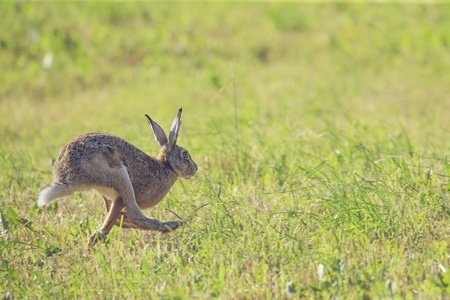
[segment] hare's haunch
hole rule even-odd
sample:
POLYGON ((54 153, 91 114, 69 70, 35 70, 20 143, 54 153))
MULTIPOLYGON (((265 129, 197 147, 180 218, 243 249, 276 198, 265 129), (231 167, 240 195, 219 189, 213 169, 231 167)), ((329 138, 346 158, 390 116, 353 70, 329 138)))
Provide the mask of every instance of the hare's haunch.
POLYGON ((106 236, 114 225, 130 228, 168 232, 177 228, 182 224, 178 221, 163 222, 144 216, 140 210, 154 206, 162 200, 178 178, 189 178, 196 174, 197 166, 190 156, 188 151, 176 144, 181 122, 181 108, 173 121, 168 140, 162 128, 146 115, 148 121, 160 146, 160 150, 157 158, 152 157, 117 136, 104 133, 90 133, 78 136, 67 142, 61 149, 54 166, 53 173, 53 181, 39 193, 38 206, 49 204, 56 199, 80 191, 95 189, 103 196, 107 212, 107 216, 99 232, 90 236, 89 243, 93 243, 100 237, 106 236))

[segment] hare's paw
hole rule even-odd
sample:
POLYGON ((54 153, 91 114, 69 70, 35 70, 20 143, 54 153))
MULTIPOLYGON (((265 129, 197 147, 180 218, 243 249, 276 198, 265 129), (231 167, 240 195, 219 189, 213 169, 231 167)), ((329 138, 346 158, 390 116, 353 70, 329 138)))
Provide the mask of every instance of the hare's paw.
POLYGON ((95 232, 89 237, 88 242, 88 246, 92 246, 96 244, 96 242, 100 241, 104 241, 106 240, 106 236, 100 231, 99 232, 95 232))
POLYGON ((161 232, 167 233, 165 232, 169 232, 175 230, 182 225, 182 222, 180 221, 167 221, 169 222, 164 222, 163 225, 165 229, 161 232))

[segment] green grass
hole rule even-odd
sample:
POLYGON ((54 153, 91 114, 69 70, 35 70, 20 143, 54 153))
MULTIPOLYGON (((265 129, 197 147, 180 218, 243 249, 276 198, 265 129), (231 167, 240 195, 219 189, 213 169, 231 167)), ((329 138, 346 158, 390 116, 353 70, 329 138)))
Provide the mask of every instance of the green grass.
POLYGON ((4 298, 155 298, 200 299, 319 298, 369 299, 450 297, 449 231, 450 121, 450 5, 405 4, 309 4, 113 3, 0 3, 0 64, 0 208, 2 227, 0 238, 0 296, 4 298), (106 216, 100 196, 93 192, 72 195, 41 209, 36 204, 38 190, 50 182, 52 165, 61 145, 74 136, 85 132, 106 131, 122 137, 148 153, 156 156, 158 146, 143 115, 147 113, 167 130, 180 105, 184 112, 179 144, 187 148, 201 168, 195 178, 178 181, 164 201, 144 214, 166 221, 181 218, 188 224, 170 235, 114 228, 107 242, 89 249, 85 242, 106 216), (49 52, 54 56, 51 68, 43 69, 43 59, 49 52))

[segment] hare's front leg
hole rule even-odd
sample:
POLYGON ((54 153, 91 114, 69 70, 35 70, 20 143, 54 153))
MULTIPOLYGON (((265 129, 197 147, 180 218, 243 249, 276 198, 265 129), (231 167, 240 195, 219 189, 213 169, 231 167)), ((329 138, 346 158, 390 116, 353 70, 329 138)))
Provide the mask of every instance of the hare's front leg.
MULTIPOLYGON (((124 229, 130 228, 134 228, 134 226, 130 223, 127 222, 127 218, 124 212, 122 211, 119 215, 114 224, 116 226, 120 227, 124 229)), ((103 196, 104 201, 107 214, 108 213, 109 213, 112 202, 112 200, 109 200, 107 197, 103 196)))
POLYGON ((123 201, 121 197, 117 197, 111 204, 107 205, 109 210, 106 218, 102 226, 101 227, 99 232, 96 232, 91 235, 88 241, 89 246, 90 245, 95 244, 95 242, 102 238, 106 236, 115 224, 116 221, 120 213, 120 212, 124 207, 125 206, 123 201))

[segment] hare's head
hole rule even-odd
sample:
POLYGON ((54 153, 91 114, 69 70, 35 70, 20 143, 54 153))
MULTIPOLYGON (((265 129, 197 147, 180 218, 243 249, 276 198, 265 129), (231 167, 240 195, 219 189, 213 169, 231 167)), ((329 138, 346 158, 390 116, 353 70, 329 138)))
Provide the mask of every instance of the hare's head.
POLYGON ((188 151, 176 144, 181 123, 181 116, 182 110, 180 107, 179 111, 172 124, 168 140, 166 135, 162 128, 147 115, 145 115, 154 132, 155 138, 158 142, 160 146, 160 151, 157 158, 161 161, 169 164, 170 166, 177 175, 182 178, 189 178, 195 175, 198 168, 196 164, 192 159, 188 151))

